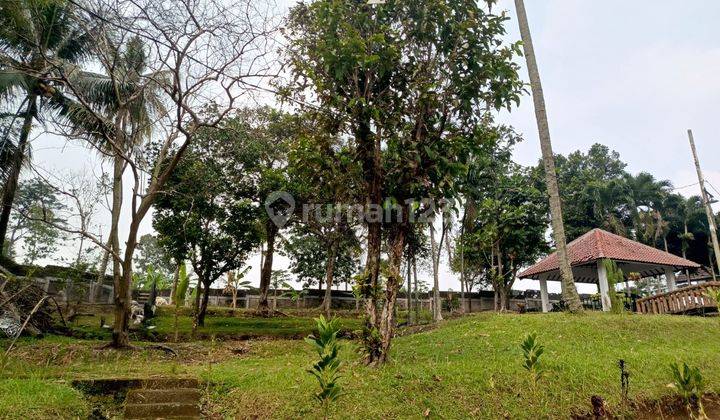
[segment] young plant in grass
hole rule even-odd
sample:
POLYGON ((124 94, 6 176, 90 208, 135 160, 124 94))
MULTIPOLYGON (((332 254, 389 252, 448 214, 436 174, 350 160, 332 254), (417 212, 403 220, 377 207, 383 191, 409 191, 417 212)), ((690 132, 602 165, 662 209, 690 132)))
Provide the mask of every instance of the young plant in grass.
POLYGON ((705 291, 704 295, 714 301, 719 313, 720 313, 720 288, 709 288, 705 291))
POLYGON ((320 389, 315 395, 315 399, 319 402, 323 411, 324 418, 327 419, 330 411, 331 404, 342 396, 342 389, 338 382, 340 377, 339 370, 341 363, 338 354, 340 346, 337 339, 337 335, 340 330, 340 320, 336 318, 328 320, 322 315, 316 319, 318 332, 309 336, 305 339, 317 352, 320 359, 307 371, 316 378, 320 389))
POLYGON ((540 356, 544 353, 544 346, 538 343, 536 333, 532 333, 527 335, 520 346, 523 352, 524 359, 523 368, 529 372, 532 380, 533 388, 535 388, 542 376, 542 372, 539 360, 540 356))
POLYGON ((189 285, 189 277, 187 274, 185 263, 184 262, 180 264, 178 278, 178 286, 176 287, 175 294, 173 297, 173 301, 175 305, 174 322, 174 337, 176 343, 178 340, 178 317, 180 309, 185 303, 186 296, 189 285))
POLYGON ((703 379, 698 367, 690 367, 684 362, 681 366, 674 362, 670 366, 673 378, 672 386, 684 400, 689 415, 694 419, 707 419, 701 400, 704 387, 703 379))

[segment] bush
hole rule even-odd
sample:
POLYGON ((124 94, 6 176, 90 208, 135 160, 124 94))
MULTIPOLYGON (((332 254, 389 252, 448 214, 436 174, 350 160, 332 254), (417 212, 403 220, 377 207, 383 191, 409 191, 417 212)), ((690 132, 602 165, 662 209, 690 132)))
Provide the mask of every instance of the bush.
POLYGON ((328 417, 330 405, 338 399, 342 394, 342 389, 338 382, 339 377, 340 360, 338 356, 339 346, 337 336, 340 330, 340 321, 336 317, 331 320, 327 320, 321 315, 317 320, 318 335, 310 335, 305 339, 317 352, 320 358, 308 372, 317 379, 320 390, 315 394, 315 398, 320 404, 323 410, 324 418, 328 417))

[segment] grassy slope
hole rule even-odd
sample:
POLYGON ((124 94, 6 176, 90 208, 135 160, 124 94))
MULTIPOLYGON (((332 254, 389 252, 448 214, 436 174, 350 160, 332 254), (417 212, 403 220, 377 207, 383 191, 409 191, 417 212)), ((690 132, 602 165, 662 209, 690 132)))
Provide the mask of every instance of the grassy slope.
MULTIPOLYGON (((395 342, 392 363, 381 369, 367 368, 358 363, 352 343, 345 344, 344 385, 347 393, 336 406, 336 418, 420 417, 427 412, 433 417, 533 418, 542 417, 567 418, 570 412, 588 409, 590 395, 600 394, 615 408, 620 404, 619 375, 616 363, 621 357, 627 361, 631 372, 631 398, 642 400, 654 399, 671 392, 667 387, 670 380, 668 363, 683 360, 700 367, 706 379, 709 391, 720 392, 720 322, 716 319, 649 316, 622 316, 595 313, 580 317, 558 314, 534 315, 506 315, 484 314, 447 322, 437 330, 399 338, 395 342), (543 358, 546 374, 537 390, 533 390, 527 375, 521 368, 521 352, 517 345, 526 333, 536 331, 547 350, 543 358)), ((311 397, 315 384, 304 370, 313 361, 313 355, 301 340, 252 341, 249 353, 239 356, 230 351, 239 343, 197 343, 180 346, 181 359, 168 359, 157 352, 145 351, 132 354, 94 351, 88 344, 73 344, 65 338, 53 338, 34 343, 25 340, 4 376, 44 377, 57 387, 68 389, 49 378, 112 375, 161 374, 193 374, 210 381, 206 407, 218 415, 246 417, 254 415, 278 417, 320 416, 311 397), (37 365, 41 359, 45 367, 37 365)), ((22 402, 24 388, 11 388, 12 381, 0 381, 0 389, 8 389, 12 397, 22 402)), ((52 408, 60 411, 62 400, 52 408)), ((72 403, 67 410, 78 407, 72 403)))

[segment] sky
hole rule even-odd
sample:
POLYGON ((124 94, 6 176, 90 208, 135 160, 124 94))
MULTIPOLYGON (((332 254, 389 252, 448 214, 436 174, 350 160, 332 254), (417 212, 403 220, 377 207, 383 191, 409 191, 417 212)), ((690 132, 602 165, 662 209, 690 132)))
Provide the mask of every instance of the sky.
MULTIPOLYGON (((526 7, 545 95, 553 148, 556 153, 567 154, 576 150, 586 151, 594 143, 602 143, 619 153, 632 173, 647 171, 659 178, 670 180, 681 194, 698 195, 697 179, 687 139, 687 128, 693 130, 700 159, 711 193, 715 187, 720 190, 720 144, 717 121, 720 104, 720 46, 717 42, 717 23, 720 19, 720 2, 713 0, 680 2, 663 0, 526 0, 526 7)), ((52 174, 83 170, 99 173, 102 162, 95 153, 78 145, 70 145, 51 135, 40 135, 32 141, 35 165, 52 174)), ((501 122, 512 125, 525 139, 516 148, 514 157, 520 164, 535 165, 540 157, 540 149, 531 96, 526 94, 519 107, 498 116, 501 122)), ((511 20, 507 22, 508 42, 520 40, 513 0, 501 0, 493 11, 506 10, 511 20)), ((443 262, 440 279, 442 289, 460 290, 457 276, 449 272, 443 262)), ((246 278, 259 284, 259 256, 253 256, 247 263, 253 267, 246 278)), ((519 281, 515 288, 539 288, 536 281, 519 281)), ((103 215, 97 218, 106 233, 109 229, 109 216, 103 215)), ((595 285, 578 285, 581 293, 596 293, 595 285)), ((287 268, 288 260, 278 256, 275 269, 287 268)), ((431 284, 432 273, 422 270, 419 277, 431 284)), ((152 231, 149 215, 142 226, 142 232, 152 231)), ((522 79, 528 80, 523 60, 519 59, 522 79)), ((559 285, 550 283, 550 292, 559 292, 559 285)), ((127 233, 126 226, 121 226, 121 238, 127 233)), ((71 246, 63 251, 69 256, 73 252, 71 246)))

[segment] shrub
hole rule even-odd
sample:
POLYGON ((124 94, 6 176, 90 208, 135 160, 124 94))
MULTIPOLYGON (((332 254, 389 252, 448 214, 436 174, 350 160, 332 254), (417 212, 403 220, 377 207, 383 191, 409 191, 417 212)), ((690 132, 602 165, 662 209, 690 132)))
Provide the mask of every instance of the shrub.
POLYGON ((320 359, 307 371, 317 379, 320 390, 315 394, 315 398, 320 404, 323 410, 324 418, 328 417, 330 405, 342 396, 342 387, 338 384, 340 361, 338 354, 340 347, 337 340, 337 335, 340 330, 340 320, 336 318, 327 321, 322 315, 316 319, 318 331, 317 335, 309 335, 306 340, 317 352, 320 359))
POLYGON ((670 368, 672 373, 673 379, 672 387, 676 389, 685 402, 688 413, 693 419, 706 419, 707 417, 704 412, 701 400, 704 386, 702 376, 698 367, 689 367, 684 361, 681 368, 677 363, 671 363, 670 368))
POLYGON ((539 362, 539 358, 544 352, 544 346, 540 345, 537 340, 537 333, 527 334, 520 346, 523 352, 524 359, 523 368, 527 370, 531 375, 532 382, 534 387, 536 386, 541 377, 542 373, 539 362))
POLYGON ((720 312, 720 288, 709 288, 705 291, 704 295, 709 298, 713 300, 719 312, 720 312))

